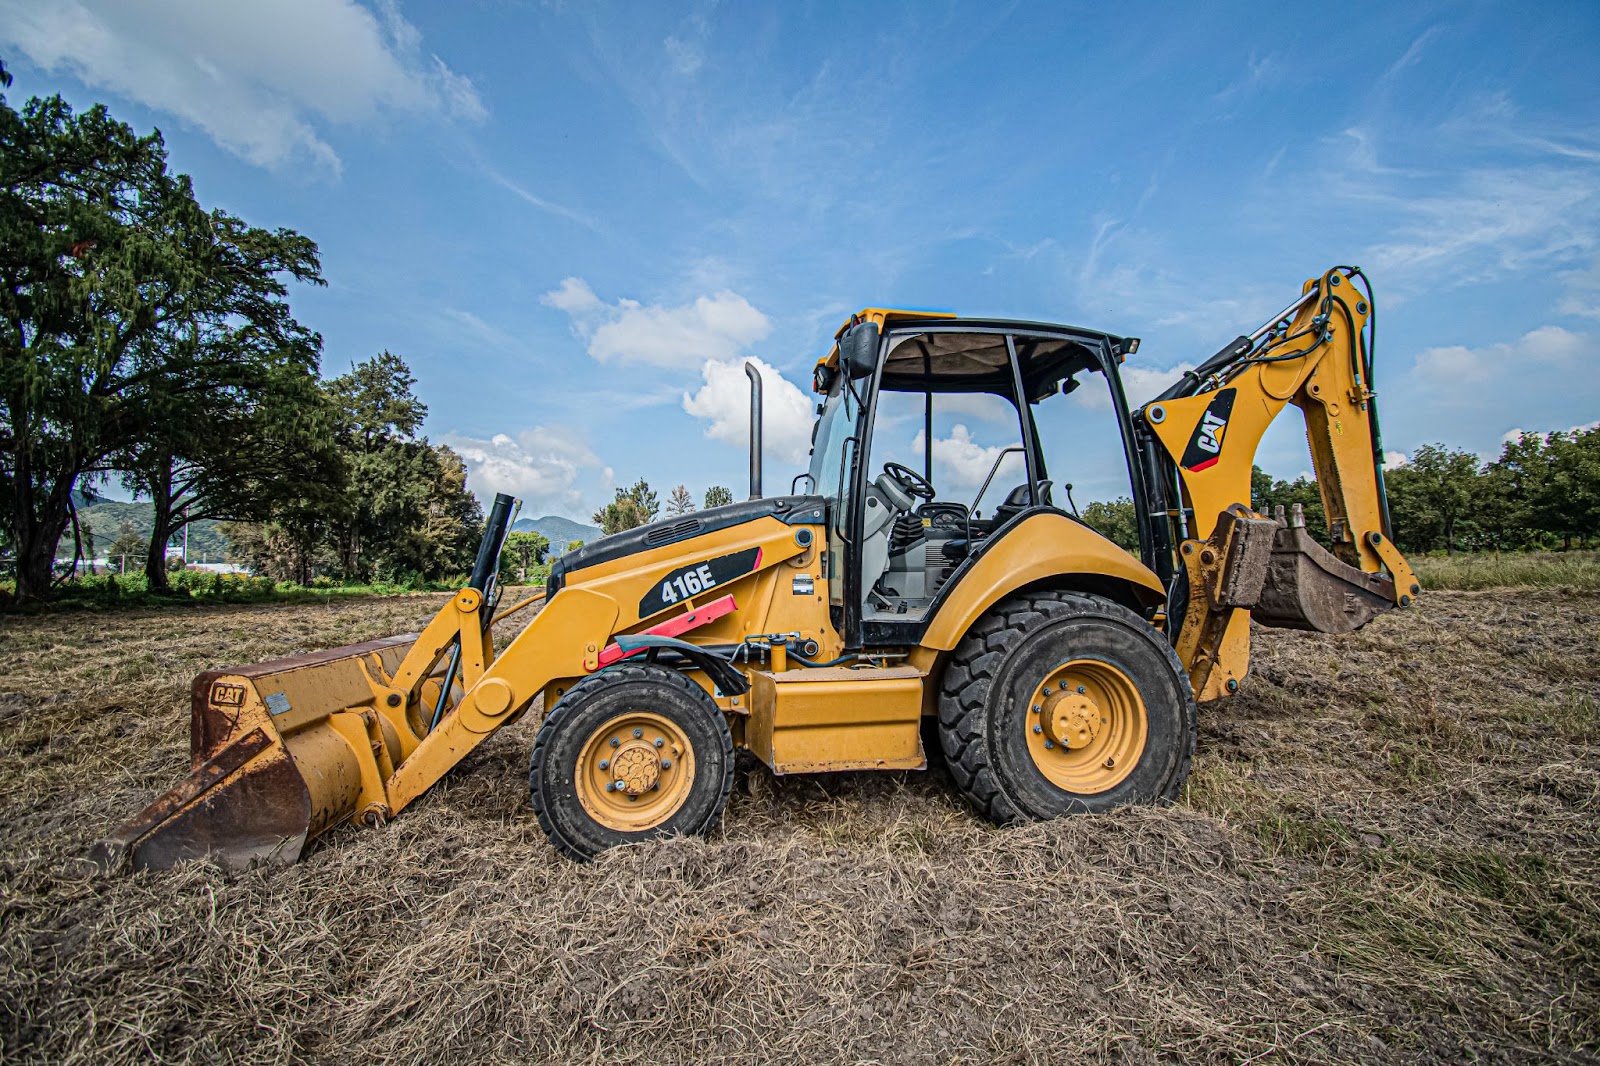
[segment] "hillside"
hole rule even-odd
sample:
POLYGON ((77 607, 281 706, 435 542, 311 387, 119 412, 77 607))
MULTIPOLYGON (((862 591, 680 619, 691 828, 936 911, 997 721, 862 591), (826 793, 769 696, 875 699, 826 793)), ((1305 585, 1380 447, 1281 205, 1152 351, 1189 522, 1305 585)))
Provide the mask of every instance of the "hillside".
MULTIPOLYGON (((106 497, 90 496, 77 502, 80 525, 86 524, 92 529, 96 556, 104 557, 109 546, 118 536, 122 523, 130 523, 141 540, 148 540, 153 523, 153 505, 148 502, 112 500, 106 497)), ((221 561, 230 546, 216 521, 200 520, 191 525, 189 531, 189 558, 195 561, 221 561)), ((65 558, 71 557, 73 544, 69 533, 58 548, 58 556, 65 558)))
POLYGON ((511 528, 517 532, 538 532, 547 537, 554 548, 561 551, 569 541, 578 540, 587 543, 599 538, 601 534, 597 527, 583 524, 560 516, 550 515, 535 519, 519 519, 511 528))

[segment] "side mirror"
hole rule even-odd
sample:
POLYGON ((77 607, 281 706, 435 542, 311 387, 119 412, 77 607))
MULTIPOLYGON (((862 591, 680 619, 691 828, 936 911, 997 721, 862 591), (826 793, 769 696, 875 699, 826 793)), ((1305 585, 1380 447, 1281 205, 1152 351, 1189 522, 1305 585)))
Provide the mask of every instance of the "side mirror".
POLYGON ((850 329, 839 341, 841 369, 852 379, 860 379, 871 375, 876 368, 879 344, 879 328, 876 323, 863 322, 850 329))

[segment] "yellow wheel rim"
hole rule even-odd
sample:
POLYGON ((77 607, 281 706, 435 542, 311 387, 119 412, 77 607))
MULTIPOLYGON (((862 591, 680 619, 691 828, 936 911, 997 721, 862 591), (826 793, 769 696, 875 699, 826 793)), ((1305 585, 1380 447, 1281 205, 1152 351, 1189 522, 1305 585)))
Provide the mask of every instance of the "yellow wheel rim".
POLYGON ((1031 695, 1023 726, 1028 750, 1035 765, 1053 785, 1073 794, 1090 795, 1104 792, 1123 782, 1136 766, 1147 742, 1148 724, 1145 705, 1135 684, 1121 669, 1099 660, 1079 659, 1054 668, 1031 695))
POLYGON ((576 793, 584 809, 602 826, 620 832, 640 832, 661 825, 682 807, 692 787, 695 770, 693 749, 684 733, 670 719, 650 713, 632 712, 615 717, 593 732, 582 746, 575 772, 576 793))

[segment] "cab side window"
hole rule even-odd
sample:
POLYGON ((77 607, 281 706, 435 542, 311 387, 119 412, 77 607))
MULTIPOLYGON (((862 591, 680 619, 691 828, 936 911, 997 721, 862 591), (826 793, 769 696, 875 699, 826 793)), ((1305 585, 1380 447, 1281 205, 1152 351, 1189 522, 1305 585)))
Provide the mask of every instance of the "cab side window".
POLYGON ((1051 481, 1053 506, 1078 516, 1098 532, 1131 551, 1138 551, 1138 534, 1132 499, 1132 482, 1111 384, 1098 369, 1080 370, 1030 406, 1044 468, 1041 476, 1051 481))

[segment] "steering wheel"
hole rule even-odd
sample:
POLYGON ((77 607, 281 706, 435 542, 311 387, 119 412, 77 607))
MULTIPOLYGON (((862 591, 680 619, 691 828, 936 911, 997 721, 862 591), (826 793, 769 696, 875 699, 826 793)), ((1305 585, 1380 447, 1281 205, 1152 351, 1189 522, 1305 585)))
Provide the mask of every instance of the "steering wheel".
POLYGON ((897 462, 885 463, 884 472, 892 478, 911 496, 927 501, 934 499, 935 491, 930 481, 921 474, 897 462))

